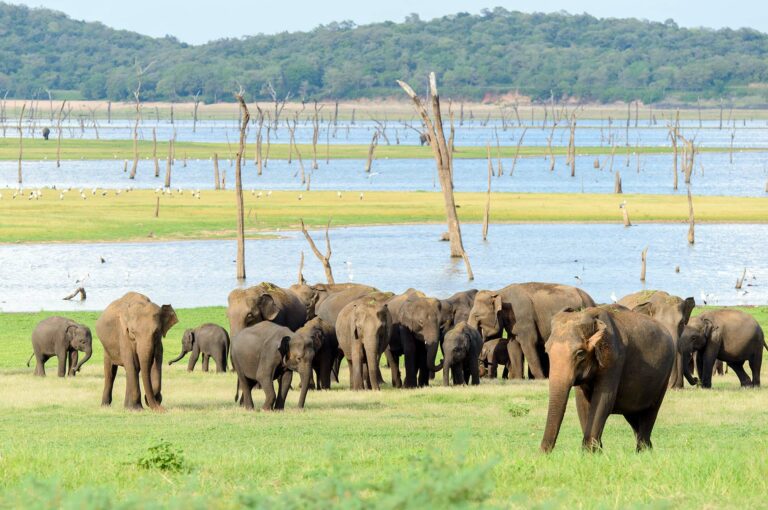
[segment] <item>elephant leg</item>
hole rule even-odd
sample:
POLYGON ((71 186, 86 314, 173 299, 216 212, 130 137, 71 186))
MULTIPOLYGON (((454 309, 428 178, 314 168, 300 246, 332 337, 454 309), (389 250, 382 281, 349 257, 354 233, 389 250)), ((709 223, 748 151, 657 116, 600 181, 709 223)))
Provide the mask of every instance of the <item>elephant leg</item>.
POLYGON ((729 365, 734 371, 739 379, 741 387, 752 387, 752 381, 744 369, 744 362, 742 361, 740 362, 728 363, 729 365))
POLYGON ((65 377, 67 371, 66 367, 68 359, 68 353, 65 351, 57 352, 58 370, 58 377, 65 377))
POLYGON ((47 361, 48 357, 40 353, 35 352, 35 356, 36 362, 35 370, 34 374, 37 376, 45 377, 45 362, 47 361))
POLYGON ((361 355, 362 365, 362 379, 363 389, 370 390, 371 388, 370 382, 369 365, 367 361, 365 361, 365 352, 361 355))
POLYGON ((410 333, 405 333, 401 332, 405 362, 405 375, 404 388, 413 388, 417 386, 417 361, 416 357, 417 355, 413 339, 411 337, 410 333))
POLYGON ((141 394, 139 384, 139 362, 135 354, 127 351, 124 355, 124 366, 126 374, 126 390, 124 402, 124 406, 129 409, 139 410, 143 409, 141 402, 141 394))
POLYGON ((695 353, 695 357, 696 371, 697 369, 698 376, 700 380, 703 380, 703 375, 704 357, 704 353, 700 351, 695 353))
POLYGON ((469 369, 469 374, 471 377, 471 385, 480 385, 480 374, 479 363, 477 363, 474 356, 468 360, 469 369))
POLYGON ((216 365, 216 373, 223 373, 227 372, 226 349, 225 347, 213 357, 216 365))
POLYGON ((761 385, 760 380, 760 374, 762 362, 762 349, 752 356, 749 361, 749 364, 752 375, 752 384, 754 387, 758 387, 761 385))
POLYGON ((498 378, 497 377, 498 364, 494 356, 490 366, 489 377, 489 378, 494 379, 498 378))
POLYGON ((200 356, 200 349, 195 341, 195 344, 189 358, 187 370, 192 373, 198 360, 200 356))
MULTIPOLYGON (((163 352, 162 345, 160 345, 155 350, 154 358, 150 373, 150 379, 155 399, 158 404, 162 403, 162 364, 163 352)), ((147 391, 145 388, 145 394, 147 391)))
POLYGON ((394 355, 388 347, 385 351, 385 356, 391 372, 392 382, 392 386, 395 388, 402 388, 402 381, 400 376, 399 363, 399 356, 394 355))
POLYGON ((602 449, 602 443, 601 439, 605 424, 614 406, 616 395, 615 383, 611 381, 612 377, 607 376, 605 380, 597 384, 593 389, 590 401, 589 411, 587 421, 587 432, 584 436, 582 445, 585 450, 592 451, 602 449))
POLYGON ((76 375, 75 368, 78 362, 78 351, 73 349, 69 352, 68 357, 68 362, 67 375, 73 377, 76 375))
POLYGON ((206 353, 203 353, 202 358, 202 368, 203 372, 208 372, 209 370, 209 365, 210 355, 206 353))
POLYGON ((509 365, 505 364, 502 373, 502 379, 509 379, 509 375, 510 373, 509 369, 509 365))
POLYGON ((418 386, 421 387, 428 386, 430 378, 430 371, 428 367, 427 354, 426 346, 420 343, 416 345, 417 357, 417 372, 418 386))
POLYGON ((683 362, 681 353, 676 353, 673 364, 673 366, 668 386, 671 388, 682 389, 684 386, 682 375, 683 362))
POLYGON ((350 358, 351 376, 350 384, 352 390, 359 390, 363 389, 363 376, 362 372, 363 358, 363 348, 361 342, 354 342, 351 346, 351 354, 350 358))
POLYGON ((528 366, 535 379, 543 379, 546 377, 538 352, 536 344, 537 344, 537 338, 533 335, 526 335, 526 337, 517 339, 520 345, 526 360, 528 361, 528 366))
POLYGON ((465 385, 465 380, 463 370, 461 366, 459 365, 455 365, 454 372, 454 384, 457 385, 465 385))
POLYGON ((510 372, 509 377, 513 379, 523 379, 523 365, 524 359, 523 352, 518 341, 512 340, 507 343, 507 349, 510 365, 510 372))
POLYGON ((369 346, 365 346, 365 352, 368 368, 369 382, 371 389, 378 391, 380 390, 379 377, 380 372, 378 366, 379 357, 377 349, 373 344, 369 346))
POLYGON ((101 406, 107 406, 111 405, 112 399, 113 386, 117 371, 117 365, 114 365, 109 355, 105 352, 104 355, 103 365, 104 371, 104 385, 101 406))
POLYGON ((589 412, 590 403, 584 391, 580 385, 575 388, 575 399, 578 416, 583 435, 587 435, 587 423, 589 412))
POLYGON ((275 409, 280 410, 284 409, 287 396, 289 390, 290 390, 293 372, 289 370, 285 370, 281 376, 278 381, 278 394, 277 398, 275 402, 275 409))
POLYGON ((240 390, 242 391, 240 399, 240 405, 247 410, 254 410, 254 404, 252 396, 252 392, 254 384, 251 380, 244 376, 238 375, 238 379, 240 390))
POLYGON ((632 421, 628 415, 627 419, 635 430, 636 438, 636 451, 640 452, 646 449, 652 449, 651 434, 657 417, 661 402, 660 401, 649 409, 631 415, 632 421))
POLYGON ((273 380, 270 378, 260 379, 260 383, 265 394, 265 400, 261 410, 267 411, 271 411, 274 409, 276 401, 276 393, 275 393, 273 380))

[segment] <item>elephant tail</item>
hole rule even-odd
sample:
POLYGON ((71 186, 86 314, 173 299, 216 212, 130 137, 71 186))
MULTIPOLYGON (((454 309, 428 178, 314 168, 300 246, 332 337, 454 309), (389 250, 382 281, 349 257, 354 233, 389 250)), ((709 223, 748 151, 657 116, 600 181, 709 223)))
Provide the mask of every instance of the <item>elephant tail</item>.
POLYGON ((30 367, 31 360, 34 356, 34 351, 28 360, 26 364, 27 367, 30 367))
POLYGON ((236 391, 234 399, 234 400, 236 404, 239 400, 240 391, 239 378, 238 379, 236 383, 236 391))

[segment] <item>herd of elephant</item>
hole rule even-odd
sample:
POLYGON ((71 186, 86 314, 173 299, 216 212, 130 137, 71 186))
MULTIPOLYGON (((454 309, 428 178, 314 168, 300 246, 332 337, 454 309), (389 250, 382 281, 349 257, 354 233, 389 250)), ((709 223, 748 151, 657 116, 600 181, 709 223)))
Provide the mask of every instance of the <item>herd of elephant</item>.
MULTIPOLYGON (((566 285, 531 282, 510 285, 499 290, 466 290, 440 300, 413 289, 397 295, 360 284, 302 284, 284 288, 268 283, 230 292, 226 311, 230 332, 215 324, 204 324, 183 334, 181 353, 170 364, 191 353, 187 370, 192 371, 201 354, 205 372, 212 357, 217 371, 226 372, 228 359, 237 375, 236 402, 247 409, 254 409, 252 390, 257 386, 265 392, 264 410, 283 409, 294 371, 301 377, 299 407, 303 408, 309 388, 329 389, 344 357, 348 362, 351 389, 379 389, 383 381, 379 359, 385 355, 393 387, 424 387, 442 369, 443 385, 479 384, 481 376, 494 377, 500 364, 509 378, 549 378, 549 404, 542 451, 550 451, 555 445, 571 389, 575 388, 577 409, 586 449, 602 448, 601 435, 609 414, 622 414, 634 430, 638 451, 651 446, 651 432, 668 386, 682 389, 685 380, 709 389, 716 363, 723 361, 737 374, 742 386, 759 386, 763 347, 767 348, 761 326, 747 313, 730 309, 708 311, 690 319, 695 304, 693 298, 682 299, 662 291, 643 291, 626 296, 615 304, 598 306, 584 290, 566 285), (400 371, 400 356, 404 357, 404 378, 400 371), (746 361, 751 368, 751 379, 743 368, 746 361), (442 349, 443 360, 436 364, 438 349, 442 349), (694 366, 701 381, 693 376, 694 366)), ((125 408, 142 409, 140 379, 146 405, 162 412, 163 338, 179 320, 171 304, 159 306, 142 294, 130 292, 110 304, 96 321, 96 332, 104 348, 104 387, 101 405, 110 405, 118 365, 126 370, 125 408)), ((58 376, 74 375, 92 355, 92 338, 88 327, 63 317, 49 317, 38 324, 32 335, 36 375, 45 375, 44 364, 52 356, 58 357, 58 376), (78 363, 78 352, 86 353, 78 363)))

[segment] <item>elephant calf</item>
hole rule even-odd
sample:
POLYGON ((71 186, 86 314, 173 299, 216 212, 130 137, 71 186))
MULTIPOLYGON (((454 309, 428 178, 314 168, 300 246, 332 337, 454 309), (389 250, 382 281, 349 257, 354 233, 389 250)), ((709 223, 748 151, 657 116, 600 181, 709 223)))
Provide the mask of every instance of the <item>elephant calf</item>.
POLYGON ((194 329, 186 329, 182 338, 182 350, 178 357, 168 362, 169 366, 179 361, 188 353, 192 353, 189 360, 187 370, 191 373, 202 353, 202 370, 208 373, 210 357, 216 362, 216 373, 227 372, 227 360, 230 343, 229 335, 223 327, 210 323, 206 323, 194 329))
MULTIPOLYGON (((753 317, 742 311, 727 309, 722 309, 702 313, 689 321, 678 343, 680 355, 687 360, 695 351, 697 367, 703 388, 711 388, 712 375, 717 360, 725 361, 736 373, 743 387, 760 386, 760 376, 763 348, 768 349, 762 329, 753 317), (748 361, 753 378, 748 377, 743 365, 748 361)), ((696 384, 696 379, 692 376, 689 364, 684 363, 685 376, 691 384, 696 384)))
POLYGON ((28 367, 33 356, 36 360, 35 375, 40 376, 45 376, 44 366, 46 361, 55 355, 58 359, 58 376, 62 378, 66 375, 73 376, 80 370, 83 364, 89 360, 92 354, 92 334, 88 327, 65 317, 54 316, 45 319, 36 326, 32 334, 32 340, 33 354, 27 362, 28 367), (78 363, 78 351, 85 353, 85 357, 78 363))
POLYGON ((522 366, 523 364, 523 356, 519 344, 512 342, 505 338, 501 338, 484 342, 481 348, 479 356, 480 373, 481 377, 496 378, 499 365, 503 366, 502 378, 523 378, 522 366))
POLYGON ((303 409, 311 378, 312 364, 315 353, 321 346, 321 339, 317 329, 311 326, 304 327, 295 332, 286 327, 267 321, 263 321, 243 329, 233 336, 231 344, 231 360, 238 377, 238 392, 242 389, 241 405, 250 410, 254 409, 252 390, 257 382, 264 391, 266 396, 262 409, 266 411, 283 409, 294 371, 299 372, 301 379, 301 389, 298 407, 303 409), (275 393, 273 381, 278 379, 278 394, 275 393))
POLYGON ((471 379, 472 385, 477 385, 480 381, 478 358, 483 344, 481 335, 476 329, 468 325, 465 321, 461 321, 445 335, 442 348, 444 356, 443 375, 443 386, 449 386, 449 371, 451 371, 454 385, 465 384, 471 379))

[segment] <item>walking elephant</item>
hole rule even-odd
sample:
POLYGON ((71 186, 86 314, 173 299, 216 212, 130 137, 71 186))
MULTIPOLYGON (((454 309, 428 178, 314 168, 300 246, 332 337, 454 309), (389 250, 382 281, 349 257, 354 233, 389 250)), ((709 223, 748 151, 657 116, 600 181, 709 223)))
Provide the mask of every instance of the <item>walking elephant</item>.
MULTIPOLYGON (((664 291, 646 290, 625 296, 618 301, 619 304, 638 312, 650 316, 665 326, 671 335, 676 346, 695 306, 694 297, 683 298, 671 295, 664 291)), ((674 388, 683 388, 683 362, 678 351, 677 353, 670 382, 670 386, 674 388)))
POLYGON ((263 321, 242 330, 232 337, 231 348, 232 365, 238 376, 238 392, 234 398, 237 402, 239 390, 243 392, 240 401, 242 406, 249 410, 254 410, 252 390, 257 383, 263 390, 266 397, 262 409, 266 411, 283 409, 287 395, 290 389, 293 372, 299 372, 301 379, 301 386, 298 407, 303 409, 309 385, 313 360, 316 350, 320 348, 321 342, 315 327, 301 328, 295 332, 286 327, 267 321, 263 321), (273 380, 278 380, 278 392, 275 393, 273 380))
POLYGON ((225 329, 218 325, 210 323, 206 323, 194 329, 186 329, 183 335, 181 352, 178 357, 168 362, 169 366, 179 361, 188 353, 192 353, 189 360, 187 370, 192 373, 201 354, 202 354, 202 371, 208 372, 210 358, 213 358, 216 365, 216 373, 227 372, 227 361, 230 344, 230 338, 225 329))
POLYGON ((565 412, 571 387, 576 387, 576 407, 583 434, 582 447, 591 451, 602 448, 601 436, 609 414, 622 414, 635 432, 637 451, 652 447, 651 436, 658 412, 666 392, 675 357, 675 344, 666 328, 651 318, 618 305, 587 308, 582 311, 566 311, 559 313, 552 319, 551 334, 546 344, 546 350, 550 358, 549 401, 546 425, 541 447, 544 452, 550 452, 554 447, 565 412))
POLYGON ((470 289, 470 290, 458 292, 448 298, 440 300, 440 323, 441 333, 443 336, 455 326, 463 321, 468 321, 469 315, 473 305, 475 297, 478 291, 477 289, 470 289))
MULTIPOLYGON (((566 308, 578 309, 596 305, 586 292, 571 286, 548 283, 530 282, 510 285, 497 291, 481 291, 476 294, 468 322, 480 331, 485 341, 501 337, 505 330, 507 337, 517 342, 528 363, 529 370, 535 379, 547 378, 549 370, 548 358, 544 349, 545 343, 550 334, 550 325, 553 315, 566 308)), ((522 363, 518 374, 522 377, 522 363)))
POLYGON ((123 366, 126 373, 126 389, 124 405, 127 409, 142 410, 139 376, 144 389, 146 404, 153 410, 162 411, 162 366, 163 348, 162 339, 178 321, 175 311, 171 305, 158 306, 146 296, 135 292, 129 292, 109 305, 96 322, 96 332, 104 348, 104 370, 105 378, 102 405, 111 405, 113 386, 118 366, 123 366))
POLYGON ((442 346, 444 356, 443 367, 443 386, 449 386, 450 382, 449 371, 455 385, 467 384, 471 380, 471 384, 478 385, 480 377, 478 360, 483 343, 480 333, 474 328, 468 325, 465 321, 461 321, 445 335, 442 346))
POLYGON ((348 361, 350 372, 350 381, 351 389, 358 390, 365 388, 380 390, 380 372, 378 368, 381 355, 389 344, 392 326, 392 319, 386 303, 392 294, 379 292, 366 295, 347 304, 339 313, 336 324, 336 332, 340 348, 343 352, 348 361))
MULTIPOLYGON (((695 351, 698 371, 702 387, 711 388, 712 376, 716 362, 722 359, 737 375, 742 387, 760 386, 760 374, 763 356, 762 351, 766 346, 764 333, 756 320, 750 315, 742 311, 729 309, 721 309, 702 313, 698 317, 691 318, 678 343, 679 352, 683 360, 688 360, 695 351), (748 361, 753 378, 748 377, 743 365, 748 361)), ((684 374, 689 383, 694 385, 698 382, 692 376, 690 366, 684 363, 684 374)))
POLYGON ((289 289, 284 289, 268 282, 263 282, 255 286, 244 289, 236 289, 230 292, 228 299, 227 315, 230 327, 230 336, 234 337, 239 331, 262 321, 270 321, 289 328, 294 332, 308 321, 307 312, 307 307, 295 293, 289 289))
POLYGON ((70 319, 58 316, 52 316, 41 321, 34 329, 31 336, 33 353, 27 363, 28 368, 32 357, 36 358, 35 376, 45 376, 45 362, 55 355, 58 360, 58 377, 65 377, 65 375, 74 376, 90 358, 92 354, 92 335, 89 328, 70 319), (85 352, 85 357, 78 362, 78 352, 85 352))

